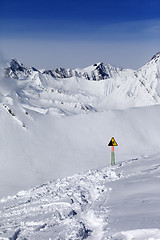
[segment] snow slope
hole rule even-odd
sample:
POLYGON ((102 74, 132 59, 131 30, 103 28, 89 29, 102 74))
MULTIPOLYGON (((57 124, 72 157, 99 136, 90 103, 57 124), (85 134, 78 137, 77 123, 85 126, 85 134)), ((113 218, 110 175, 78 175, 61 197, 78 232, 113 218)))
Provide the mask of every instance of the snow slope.
POLYGON ((160 144, 159 138, 160 126, 159 122, 160 116, 160 53, 157 53, 148 63, 138 70, 122 69, 101 63, 95 64, 84 69, 74 69, 38 70, 32 67, 28 68, 14 59, 6 66, 0 66, 0 157, 1 164, 0 171, 0 239, 6 240, 31 239, 78 240, 82 239, 95 240, 113 239, 118 240, 129 240, 134 239, 139 240, 160 240, 159 209, 158 204, 160 199, 159 188, 159 162, 160 156, 159 152, 160 144), (116 167, 110 167, 110 149, 107 145, 113 135, 118 143, 116 149, 116 167))
POLYGON ((22 189, 37 185, 49 180, 68 176, 83 171, 96 168, 102 166, 109 166, 110 162, 110 150, 107 145, 111 137, 115 137, 119 145, 116 149, 116 162, 141 155, 157 152, 160 145, 159 140, 159 135, 160 127, 159 120, 160 116, 159 95, 159 54, 157 54, 149 63, 137 71, 117 68, 100 63, 84 69, 78 69, 71 71, 62 69, 58 69, 48 73, 44 70, 38 70, 34 68, 28 68, 14 59, 5 68, 1 66, 0 71, 0 133, 2 137, 0 139, 0 158, 1 162, 0 173, 0 181, 2 184, 0 190, 1 197, 13 194, 22 189), (126 109, 125 107, 142 106, 144 107, 126 109), (86 73, 90 76, 90 80, 86 77, 86 73), (113 110, 112 107, 121 108, 113 110), (91 78, 94 74, 96 78, 91 78), (152 87, 152 92, 148 91, 152 87))
POLYGON ((49 114, 40 116, 34 120, 30 119, 25 122, 26 127, 22 127, 22 122, 16 116, 12 116, 5 107, 1 106, 0 111, 1 120, 0 131, 2 137, 0 140, 1 151, 0 152, 1 165, 0 172, 0 181, 2 185, 0 190, 1 196, 13 193, 22 189, 36 185, 52 179, 60 178, 74 174, 82 171, 96 168, 100 166, 110 166, 110 149, 107 145, 113 135, 120 145, 115 149, 117 162, 125 159, 151 153, 158 151, 160 146, 159 139, 160 126, 159 122, 160 116, 160 105, 142 108, 136 108, 125 110, 120 110, 78 115, 65 118, 56 118, 49 114))
POLYGON ((22 191, 13 196, 2 198, 0 204, 0 239, 6 240, 13 239, 33 239, 76 240, 88 239, 89 240, 102 240, 106 239, 123 240, 160 240, 160 209, 158 205, 160 200, 159 184, 160 168, 160 154, 156 154, 141 157, 120 162, 114 167, 110 167, 100 168, 96 170, 89 171, 59 180, 53 181, 34 188, 27 191, 22 191))
POLYGON ((5 69, 5 76, 12 80, 12 86, 14 83, 14 89, 19 99, 16 99, 14 95, 14 100, 19 102, 22 108, 34 110, 41 113, 45 113, 50 111, 54 114, 63 115, 71 115, 88 111, 97 111, 115 108, 122 109, 130 107, 152 105, 160 103, 160 53, 157 53, 150 61, 137 71, 129 69, 121 69, 102 63, 98 63, 83 69, 77 69, 73 70, 60 68, 55 70, 38 70, 34 68, 28 68, 14 59, 11 61, 5 69))

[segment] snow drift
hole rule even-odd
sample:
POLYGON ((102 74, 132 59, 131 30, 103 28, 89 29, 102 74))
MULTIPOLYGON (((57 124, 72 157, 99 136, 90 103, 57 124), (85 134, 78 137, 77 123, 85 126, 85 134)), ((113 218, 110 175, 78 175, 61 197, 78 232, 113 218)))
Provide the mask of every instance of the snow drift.
POLYGON ((84 69, 68 70, 63 69, 51 70, 38 70, 34 68, 28 68, 14 59, 7 65, 1 69, 0 90, 0 131, 1 135, 0 144, 0 157, 1 161, 0 178, 2 185, 0 192, 0 196, 10 194, 22 189, 42 183, 47 180, 64 177, 82 171, 96 168, 100 166, 108 166, 110 163, 110 149, 106 146, 113 135, 120 146, 116 148, 116 161, 118 162, 124 159, 158 151, 160 145, 159 140, 160 125, 159 124, 160 112, 159 83, 160 79, 159 70, 159 58, 160 54, 157 54, 143 67, 137 71, 117 68, 100 63, 84 69), (128 108, 128 107, 140 106, 135 108, 128 108))
POLYGON ((15 195, 0 199, 0 239, 6 240, 15 239, 19 240, 24 239, 32 240, 39 239, 46 240, 50 239, 59 240, 104 240, 108 239, 119 240, 160 240, 160 235, 159 216, 160 210, 158 206, 160 198, 159 187, 160 163, 159 164, 160 154, 156 154, 128 160, 119 163, 113 167, 107 167, 89 171, 59 180, 49 182, 33 188, 27 191, 20 191, 15 195))
POLYGON ((1 184, 0 193, 0 239, 28 239, 81 240, 85 239, 96 240, 110 239, 117 240, 129 240, 133 239, 140 240, 160 240, 159 211, 158 204, 160 199, 159 190, 160 156, 159 152, 160 144, 159 138, 160 128, 160 54, 158 53, 148 63, 138 70, 121 69, 102 63, 98 63, 83 69, 74 69, 38 70, 33 67, 28 68, 14 59, 9 64, 4 63, 0 68, 0 159, 1 163, 0 172, 0 180, 1 184), (114 136, 119 146, 115 148, 116 154, 116 163, 115 167, 110 167, 110 149, 107 145, 114 136), (14 194, 16 195, 7 197, 5 196, 14 194), (22 189, 26 191, 16 192, 22 189), (35 187, 28 190, 31 186, 35 187))

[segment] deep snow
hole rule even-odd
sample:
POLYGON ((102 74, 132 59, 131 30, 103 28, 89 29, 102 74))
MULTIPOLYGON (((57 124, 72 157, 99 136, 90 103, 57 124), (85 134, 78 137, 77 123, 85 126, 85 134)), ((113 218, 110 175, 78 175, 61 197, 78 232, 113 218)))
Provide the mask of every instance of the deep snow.
POLYGON ((110 150, 107 145, 110 139, 114 136, 119 145, 116 149, 116 162, 123 161, 129 158, 140 156, 142 154, 150 154, 158 151, 160 144, 159 139, 160 123, 159 125, 160 111, 160 106, 152 104, 158 104, 159 94, 159 53, 154 58, 138 71, 115 68, 109 65, 105 65, 100 63, 82 70, 75 70, 80 73, 76 77, 74 70, 70 78, 71 71, 62 69, 54 71, 56 78, 51 75, 35 69, 26 67, 14 60, 11 61, 6 70, 1 65, 0 72, 0 156, 1 161, 0 174, 0 180, 1 184, 0 193, 0 197, 15 193, 16 191, 40 184, 51 179, 61 178, 76 173, 87 170, 110 165, 110 150), (101 81, 93 81, 85 79, 87 73, 89 76, 104 77, 101 81), (141 106, 143 103, 144 107, 130 108, 126 109, 126 107, 141 106), (122 108, 120 109, 112 109, 113 106, 122 108), (149 104, 153 106, 144 106, 149 104))
POLYGON ((107 239, 120 240, 160 240, 160 210, 159 206, 160 196, 159 187, 160 165, 160 154, 139 157, 138 158, 125 160, 112 167, 107 167, 78 174, 63 179, 50 182, 26 191, 22 191, 13 196, 2 198, 0 202, 0 239, 6 240, 13 239, 26 239, 35 240, 39 239, 66 240, 80 240, 84 239, 93 240, 103 240, 107 239))
POLYGON ((3 106, 0 107, 1 119, 0 132, 2 137, 0 140, 1 149, 0 154, 1 163, 0 174, 1 190, 0 188, 1 197, 5 195, 10 194, 25 188, 39 184, 52 179, 60 178, 74 174, 82 171, 96 168, 102 166, 110 166, 110 148, 107 146, 111 137, 114 136, 119 145, 115 150, 117 162, 127 159, 131 157, 136 157, 142 154, 147 154, 157 152, 159 148, 159 138, 160 126, 159 122, 160 116, 160 105, 141 108, 135 108, 121 111, 121 110, 110 111, 99 113, 84 114, 63 118, 56 118, 49 114, 27 122, 27 128, 22 127, 21 123, 15 117, 11 116, 3 106))
POLYGON ((0 192, 1 201, 0 206, 0 237, 7 240, 30 239, 78 240, 82 239, 99 240, 107 239, 122 240, 151 240, 160 239, 159 212, 158 204, 160 199, 159 190, 159 162, 160 156, 159 151, 160 143, 159 138, 160 126, 159 122, 160 116, 160 54, 157 54, 145 65, 137 71, 126 69, 121 69, 99 63, 84 69, 69 70, 59 69, 53 71, 37 70, 33 68, 27 68, 15 60, 10 63, 6 69, 0 66, 0 157, 1 164, 0 171, 0 181, 1 185, 0 192), (113 136, 119 145, 115 147, 116 157, 116 167, 110 167, 110 149, 107 145, 113 136), (53 180, 45 185, 44 182, 53 180))

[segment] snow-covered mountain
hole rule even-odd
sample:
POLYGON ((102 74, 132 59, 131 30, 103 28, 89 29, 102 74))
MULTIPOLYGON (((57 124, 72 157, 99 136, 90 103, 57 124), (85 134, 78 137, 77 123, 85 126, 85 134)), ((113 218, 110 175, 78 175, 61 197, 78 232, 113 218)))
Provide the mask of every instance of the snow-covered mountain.
POLYGON ((6 70, 7 75, 16 79, 21 78, 23 75, 24 77, 31 76, 33 72, 34 71, 38 71, 42 73, 44 75, 49 75, 53 77, 54 78, 64 78, 79 77, 79 78, 83 77, 88 80, 92 80, 97 81, 102 80, 113 77, 122 69, 116 68, 108 64, 109 65, 105 65, 105 64, 101 62, 85 68, 83 69, 74 69, 76 70, 62 68, 58 68, 54 70, 38 70, 33 67, 32 67, 28 69, 21 63, 16 60, 17 59, 12 59, 10 63, 8 64, 10 65, 6 70))
POLYGON ((80 240, 84 239, 93 240, 115 239, 122 240, 137 240, 160 239, 159 212, 157 208, 159 200, 159 156, 160 143, 159 138, 160 126, 159 122, 160 116, 160 53, 158 53, 150 61, 137 71, 129 69, 123 69, 100 63, 81 69, 74 70, 61 68, 54 70, 39 70, 32 67, 28 68, 13 58, 7 65, 0 65, 0 170, 0 195, 1 199, 0 206, 0 239, 7 240, 29 239, 80 240), (116 167, 110 168, 110 149, 107 145, 113 135, 118 143, 116 150, 116 167), (39 184, 43 184, 28 191, 26 190, 39 184), (16 191, 25 190, 20 192, 16 195, 16 191), (46 181, 52 181, 45 185, 46 181), (6 197, 13 194, 14 196, 6 197))
POLYGON ((0 182, 3 183, 0 192, 0 196, 6 195, 27 187, 30 187, 58 177, 64 177, 85 170, 99 167, 104 165, 109 164, 110 153, 107 147, 108 142, 112 136, 115 136, 121 147, 117 149, 119 160, 123 158, 132 157, 148 152, 154 152, 155 148, 159 147, 159 105, 148 107, 147 105, 159 104, 159 82, 160 80, 159 69, 160 64, 159 59, 160 54, 156 54, 149 62, 137 71, 133 70, 116 68, 102 63, 98 63, 84 69, 69 70, 59 69, 51 71, 45 70, 38 70, 33 67, 28 68, 13 58, 6 66, 0 66, 0 131, 1 135, 0 142, 1 151, 0 152, 1 165, 0 172, 0 182), (142 108, 125 109, 132 106, 146 106, 142 108), (6 174, 12 176, 12 178, 6 178, 6 174), (139 147, 139 142, 143 143, 139 147))
MULTIPOLYGON (((117 108, 121 109, 131 107, 152 105, 160 103, 160 61, 159 59, 160 53, 158 53, 146 64, 141 68, 136 71, 134 70, 117 68, 103 63, 98 63, 83 69, 76 69, 74 70, 61 68, 54 70, 38 70, 32 67, 28 68, 13 58, 9 65, 5 70, 5 75, 11 79, 16 88, 16 93, 18 97, 18 101, 20 103, 22 108, 32 110, 43 113, 51 112, 58 115, 70 115, 80 113, 86 111, 100 111, 108 109, 117 108)), ((17 100, 14 96, 14 101, 17 101, 17 100)))

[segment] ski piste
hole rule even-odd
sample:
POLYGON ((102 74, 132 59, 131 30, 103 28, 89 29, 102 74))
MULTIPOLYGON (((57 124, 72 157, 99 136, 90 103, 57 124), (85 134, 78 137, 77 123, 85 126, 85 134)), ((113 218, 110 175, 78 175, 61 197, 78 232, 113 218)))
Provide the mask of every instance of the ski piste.
POLYGON ((0 202, 0 239, 8 240, 13 239, 16 235, 16 239, 49 239, 74 240, 89 239, 95 240, 110 239, 119 240, 124 239, 129 240, 133 239, 140 240, 152 239, 156 240, 160 239, 159 216, 159 211, 157 207, 157 202, 160 198, 159 189, 159 185, 160 163, 159 165, 160 154, 127 160, 111 167, 107 167, 89 171, 69 177, 52 181, 26 191, 19 191, 16 195, 2 198, 0 202))

